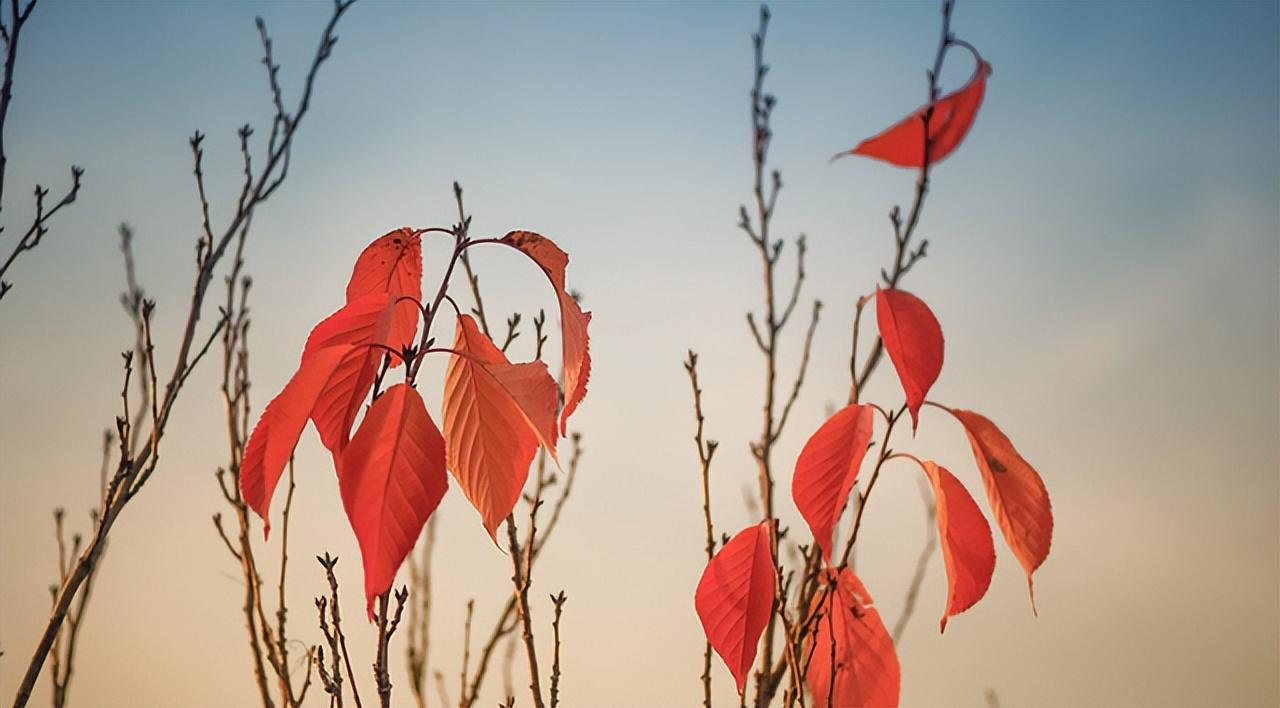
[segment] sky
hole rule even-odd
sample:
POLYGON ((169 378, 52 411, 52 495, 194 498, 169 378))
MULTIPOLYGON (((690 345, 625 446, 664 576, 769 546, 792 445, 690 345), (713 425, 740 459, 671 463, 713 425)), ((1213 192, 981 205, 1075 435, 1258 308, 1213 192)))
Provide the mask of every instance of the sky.
MULTIPOLYGON (((1016 559, 997 541, 997 571, 987 598, 937 633, 946 584, 936 557, 900 649, 904 705, 982 705, 992 689, 1003 705, 1277 705, 1280 701, 1280 4, 1268 3, 958 3, 952 27, 995 67, 973 132, 936 171, 920 229, 931 248, 902 284, 931 304, 947 335, 946 365, 930 397, 992 417, 1040 472, 1054 501, 1054 548, 1036 576, 1036 618, 1016 559)), ((564 705, 683 706, 699 702, 703 639, 691 598, 703 565, 700 486, 684 352, 700 352, 708 435, 722 442, 711 473, 716 527, 729 533, 757 521, 742 500, 756 473, 747 445, 759 426, 762 366, 743 318, 762 301, 758 257, 735 223, 750 194, 751 3, 360 3, 346 16, 297 139, 289 180, 256 215, 250 245, 254 405, 260 406, 289 379, 310 326, 338 307, 355 257, 369 241, 397 226, 448 226, 455 218, 451 182, 462 182, 476 235, 535 229, 570 252, 569 283, 593 312, 591 393, 572 421, 585 446, 578 485, 534 578, 534 619, 549 628, 549 594, 564 589, 564 705)), ((57 563, 51 510, 65 506, 70 527, 85 529, 96 494, 101 434, 118 412, 119 352, 132 345, 115 229, 123 221, 135 228, 140 281, 157 304, 156 357, 169 364, 189 294, 199 217, 187 138, 202 130, 214 222, 225 220, 238 183, 237 126, 249 121, 265 136, 270 109, 254 15, 270 27, 287 97, 295 96, 329 10, 326 3, 41 2, 24 30, 5 146, 9 160, 0 255, 31 215, 30 186, 63 187, 71 163, 86 168, 82 195, 5 277, 15 285, 0 307, 0 694, 13 691, 46 615, 57 563)), ((774 233, 808 238, 810 259, 802 298, 825 302, 807 379, 777 453, 781 499, 802 442, 846 395, 852 310, 893 254, 887 209, 911 200, 914 174, 871 161, 828 159, 921 105, 940 20, 935 3, 772 3, 767 89, 778 96, 771 162, 783 175, 774 233)), ((241 620, 239 574, 209 522, 223 507, 212 472, 226 457, 214 365, 205 362, 178 403, 159 470, 114 529, 84 628, 71 701, 78 706, 210 706, 254 704, 241 620)), ((457 676, 465 603, 474 597, 478 625, 489 625, 509 591, 510 567, 455 489, 440 506, 432 665, 457 676)), ((307 560, 326 551, 339 555, 346 616, 360 617, 360 563, 326 454, 311 431, 300 444, 288 594, 295 632, 314 643, 311 608, 324 578, 307 560)), ((888 621, 896 619, 927 528, 914 473, 905 466, 886 469, 859 536, 858 569, 888 621)), ((545 279, 513 252, 475 252, 489 312, 555 310, 545 279)), ((975 491, 980 481, 961 430, 933 411, 908 449, 943 463, 975 491)), ((885 365, 868 390, 869 399, 897 406, 903 394, 885 365)), ((957 52, 941 75, 946 90, 964 82, 973 65, 957 52)), ((802 334, 796 326, 782 340, 784 371, 796 368, 802 334)), ((438 278, 445 252, 437 241, 426 249, 428 278, 438 278)), ((421 389, 435 415, 443 366, 421 389)), ((717 664, 717 700, 733 701, 730 675, 717 664)), ((372 631, 357 627, 352 650, 369 657, 372 631)), ((410 700, 396 644, 397 705, 410 700)), ((501 700, 496 674, 482 702, 501 700)), ((787 501, 782 521, 804 528, 787 501)))

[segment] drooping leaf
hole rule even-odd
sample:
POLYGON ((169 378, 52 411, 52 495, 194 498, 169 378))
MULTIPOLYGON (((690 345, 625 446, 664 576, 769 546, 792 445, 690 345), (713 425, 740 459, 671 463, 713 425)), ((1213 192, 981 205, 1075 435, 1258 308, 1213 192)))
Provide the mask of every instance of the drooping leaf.
POLYGON ((928 392, 940 373, 944 356, 944 340, 941 328, 935 316, 925 303, 917 297, 903 290, 878 288, 876 294, 877 321, 881 338, 901 381, 912 420, 913 433, 918 424, 918 412, 928 392))
POLYGON ((340 489, 344 507, 360 546, 363 562, 368 613, 372 620, 374 599, 391 588, 398 569, 414 546, 424 525, 447 491, 444 440, 428 413, 420 396, 409 384, 393 385, 376 399, 341 457, 340 489))
POLYGON ((335 345, 317 351, 306 357, 284 389, 267 405, 245 446, 240 471, 240 486, 244 502, 264 520, 264 535, 270 531, 269 506, 274 490, 320 395, 345 359, 364 356, 362 349, 346 345, 335 345))
POLYGON ((995 555, 990 527, 976 503, 962 484, 947 470, 931 461, 923 461, 921 465, 933 488, 935 499, 936 523, 948 581, 948 596, 947 605, 940 623, 940 630, 944 631, 949 618, 970 608, 984 596, 989 586, 994 571, 995 555))
POLYGON ((1001 430, 987 418, 973 411, 946 409, 964 425, 982 476, 990 506, 1007 544, 1023 566, 1034 611, 1034 591, 1031 574, 1045 561, 1050 549, 1053 527, 1053 518, 1049 495, 1039 474, 1017 451, 1001 430))
POLYGON ((303 360, 325 348, 340 344, 360 348, 357 353, 342 359, 316 400, 311 416, 323 443, 336 457, 346 445, 355 419, 372 386, 385 350, 375 345, 391 346, 390 331, 393 325, 393 312, 401 314, 390 294, 374 291, 355 299, 313 328, 304 348, 303 360))
POLYGON ((760 637, 772 612, 776 583, 776 572, 770 544, 770 520, 743 529, 725 544, 708 563, 703 572, 695 594, 695 607, 708 641, 725 663, 733 676, 740 694, 756 657, 760 637))
MULTIPOLYGON (((991 65, 981 60, 972 77, 961 89, 941 97, 933 105, 933 111, 929 118, 929 164, 936 164, 950 155, 960 144, 971 128, 984 96, 986 80, 992 73, 991 65)), ((918 168, 923 166, 925 159, 924 119, 928 106, 919 109, 881 133, 860 143, 851 150, 835 156, 839 157, 850 154, 866 156, 903 167, 918 168)))
POLYGON ((564 404, 559 423, 561 435, 566 434, 567 420, 586 395, 591 368, 588 331, 591 313, 584 313, 565 285, 565 271, 569 260, 568 255, 550 240, 536 233, 527 231, 512 231, 502 238, 502 242, 515 248, 526 254, 544 271, 554 288, 560 307, 562 328, 564 404))
POLYGON ((444 390, 443 417, 448 466, 463 492, 480 514, 486 529, 496 543, 496 529, 515 506, 525 482, 534 453, 540 442, 555 458, 557 388, 542 361, 511 365, 505 356, 477 326, 473 318, 464 314, 459 317, 454 349, 446 374, 444 390))
MULTIPOLYGON (((418 232, 406 227, 394 230, 372 242, 358 257, 346 290, 347 301, 351 302, 369 293, 380 292, 391 296, 396 311, 388 341, 394 350, 413 343, 418 321, 417 305, 408 301, 398 301, 404 295, 421 302, 421 281, 423 272, 421 237, 418 232)), ((393 357, 393 366, 399 366, 399 360, 393 357)))
POLYGON ((874 409, 869 405, 854 404, 845 407, 830 417, 809 439, 798 456, 792 480, 792 493, 796 506, 807 523, 822 551, 824 560, 830 562, 835 525, 846 504, 871 439, 874 409))
POLYGON ((825 569, 822 576, 823 589, 813 599, 820 613, 815 621, 815 631, 808 634, 803 651, 804 656, 811 657, 806 677, 815 705, 821 707, 898 706, 900 691, 900 668, 893 641, 864 586, 850 568, 825 569))

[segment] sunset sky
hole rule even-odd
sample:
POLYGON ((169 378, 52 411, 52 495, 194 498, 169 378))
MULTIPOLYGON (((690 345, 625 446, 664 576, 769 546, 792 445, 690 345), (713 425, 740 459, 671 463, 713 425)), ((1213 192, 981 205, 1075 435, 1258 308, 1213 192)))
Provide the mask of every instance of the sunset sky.
MULTIPOLYGON (((1005 705, 1280 705, 1280 3, 1000 3, 959 1, 952 27, 995 67, 973 132, 935 172, 920 231, 931 247, 902 285, 930 303, 947 335, 946 364, 930 398, 982 412, 997 422, 1046 480, 1056 517, 1053 550, 1035 579, 1039 617, 1032 616, 1019 563, 998 539, 996 574, 987 598, 937 633, 947 586, 936 556, 900 650, 904 705, 983 705, 988 689, 1005 705)), ((703 565, 701 499, 685 350, 700 352, 708 435, 722 442, 713 467, 712 504, 719 532, 759 522, 742 500, 756 477, 747 442, 758 434, 762 363, 743 318, 762 301, 758 256, 735 223, 752 187, 749 114, 754 3, 360 3, 348 12, 296 142, 289 180, 255 217, 245 266, 253 277, 251 346, 255 414, 292 374, 310 326, 340 306, 352 263, 366 243, 396 226, 449 226, 456 218, 451 181, 463 183, 476 236, 530 228, 570 252, 569 283, 593 312, 591 392, 570 425, 584 434, 581 478, 534 577, 534 617, 548 639, 552 593, 564 589, 564 705, 687 706, 699 702, 703 636, 691 599, 703 565)), ((271 112, 254 15, 267 20, 287 97, 297 96, 329 3, 40 2, 23 34, 9 123, 1 258, 32 215, 31 186, 63 189, 71 163, 86 168, 81 199, 56 219, 40 248, 17 259, 0 313, 0 700, 9 700, 43 625, 57 572, 52 509, 65 506, 70 527, 86 531, 97 492, 101 434, 119 412, 120 352, 132 346, 116 230, 125 220, 135 228, 139 278, 156 306, 156 357, 167 370, 189 297, 199 217, 187 138, 202 130, 214 222, 225 223, 240 179, 236 128, 250 121, 264 141, 271 112)), ((915 174, 865 159, 827 160, 921 105, 939 28, 937 3, 772 3, 767 90, 778 96, 771 163, 784 176, 774 233, 807 236, 810 258, 803 297, 825 302, 806 385, 777 453, 783 523, 805 530, 786 493, 796 452, 848 390, 849 331, 855 304, 893 255, 888 208, 911 203, 915 174)), ((209 516, 225 509, 212 472, 227 459, 215 361, 204 362, 178 404, 155 477, 118 521, 92 598, 71 694, 73 706, 211 706, 255 703, 240 615, 240 571, 215 534, 209 516)), ((326 453, 310 429, 300 442, 289 582, 290 625, 302 641, 319 641, 311 599, 325 590, 315 554, 336 553, 356 655, 372 657, 372 629, 362 626, 360 558, 326 453)), ((477 626, 488 627, 510 591, 510 567, 456 487, 441 504, 431 662, 456 694, 465 603, 475 597, 477 626)), ((890 624, 897 618, 926 531, 914 467, 888 466, 860 531, 858 570, 890 624)), ((475 251, 491 318, 556 306, 542 274, 514 251, 475 251)), ((933 409, 905 449, 940 461, 976 492, 981 484, 961 428, 933 409)), ((886 361, 869 390, 870 400, 897 407, 903 394, 886 361)), ((419 388, 437 420, 443 361, 436 361, 419 388)), ((971 58, 954 52, 941 77, 946 90, 971 74, 971 58)), ((411 704, 400 641, 393 644, 397 705, 411 704)), ((797 323, 783 341, 784 372, 796 368, 803 332, 797 323)), ((438 278, 447 251, 435 240, 425 250, 427 278, 438 278)), ((735 701, 730 674, 716 664, 719 702, 735 701)), ((479 704, 500 701, 500 670, 479 704)), ((532 357, 526 332, 514 355, 532 357)), ((45 681, 32 704, 48 703, 45 681)))

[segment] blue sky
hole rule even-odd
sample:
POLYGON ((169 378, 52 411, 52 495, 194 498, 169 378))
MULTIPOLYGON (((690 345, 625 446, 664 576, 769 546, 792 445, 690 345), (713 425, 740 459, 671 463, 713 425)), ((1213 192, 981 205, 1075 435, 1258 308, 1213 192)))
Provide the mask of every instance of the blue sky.
MULTIPOLYGON (((932 628, 944 591, 936 565, 902 650, 906 702, 978 704, 989 686, 1008 704, 1276 703, 1280 580, 1276 431, 1280 421, 1280 3, 991 3, 960 0, 952 26, 995 66, 978 122, 960 150, 938 168, 921 228, 931 253, 903 284, 932 303, 948 335, 948 358, 936 397, 995 418, 1046 478, 1059 518, 1054 550, 1037 580, 1040 619, 1031 619, 1015 559, 1001 550, 991 596, 938 637, 932 628)), ((690 603, 699 564, 700 513, 687 385, 679 363, 690 346, 702 352, 710 432, 724 442, 714 495, 724 529, 751 523, 738 489, 753 478, 745 441, 754 433, 760 371, 742 316, 759 302, 756 254, 733 224, 750 187, 748 94, 757 6, 749 3, 360 3, 345 18, 297 143, 290 180, 258 216, 247 256, 254 279, 254 377, 259 405, 288 378, 309 326, 339 305, 352 261, 366 242, 398 225, 446 225, 454 219, 450 182, 462 181, 479 234, 527 227, 552 237, 572 255, 569 279, 593 311, 593 391, 576 418, 586 438, 583 482, 540 579, 570 594, 569 704, 681 705, 697 700, 701 637, 690 603)), ((0 318, 0 490, 0 560, 32 571, 0 593, 0 646, 25 654, 54 567, 47 512, 55 506, 89 507, 96 483, 98 433, 116 412, 117 352, 132 340, 114 297, 122 285, 114 228, 125 219, 136 227, 143 283, 158 300, 159 341, 171 340, 189 290, 191 245, 199 229, 186 138, 203 130, 216 220, 237 186, 236 126, 251 121, 264 136, 270 111, 253 16, 267 19, 287 94, 296 95, 328 3, 46 3, 25 31, 7 138, 6 235, 30 213, 30 184, 64 185, 70 163, 87 168, 83 195, 36 251, 19 259, 0 318)), ((772 4, 768 89, 779 96, 772 161, 785 180, 775 227, 780 235, 808 234, 811 260, 805 294, 826 302, 810 375, 778 458, 787 462, 847 388, 848 326, 857 296, 870 290, 893 245, 884 214, 911 198, 913 174, 868 161, 827 159, 919 106, 939 27, 935 3, 795 3, 772 4)), ((234 703, 251 697, 244 667, 233 573, 207 523, 219 503, 210 470, 224 457, 212 371, 204 371, 178 413, 169 462, 119 531, 85 639, 80 694, 112 705, 234 703), (210 608, 198 625, 225 670, 158 645, 138 618, 185 595, 210 608), (128 651, 174 679, 142 687, 110 657, 128 651)), ((440 510, 457 541, 440 552, 459 576, 441 588, 441 668, 454 673, 462 604, 474 595, 481 610, 501 601, 508 575, 457 493, 440 510)), ((896 616, 922 533, 914 480, 896 479, 868 514, 862 574, 888 617, 896 616)), ((311 476, 300 487, 299 558, 326 549, 356 557, 322 450, 309 433, 298 453, 311 476)), ((511 253, 477 254, 491 310, 554 308, 542 277, 511 253)), ((976 485, 963 436, 927 416, 917 445, 976 485)), ((957 52, 942 73, 945 87, 959 86, 973 66, 957 52)), ((294 607, 307 607, 320 577, 297 572, 294 607)), ((871 396, 892 403, 901 394, 884 368, 871 396)), ((13 686, 16 662, 0 661, 0 687, 13 686)), ((801 333, 793 331, 785 361, 794 366, 801 333)), ((348 563, 347 587, 359 588, 358 563, 348 563)), ((428 249, 428 274, 444 255, 428 249)))

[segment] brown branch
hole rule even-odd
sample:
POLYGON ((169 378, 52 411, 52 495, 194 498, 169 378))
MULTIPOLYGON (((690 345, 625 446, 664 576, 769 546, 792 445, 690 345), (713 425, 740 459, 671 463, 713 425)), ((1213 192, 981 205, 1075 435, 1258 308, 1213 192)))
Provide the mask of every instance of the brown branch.
POLYGON ((405 587, 395 592, 396 606, 393 616, 390 612, 389 603, 392 592, 388 591, 379 596, 376 620, 378 630, 376 659, 373 668, 377 690, 379 695, 381 708, 390 708, 392 685, 390 678, 388 664, 388 651, 390 641, 400 623, 405 605, 408 599, 408 589, 405 587))
POLYGON ((561 640, 560 635, 560 623, 563 606, 567 599, 565 592, 561 591, 557 594, 550 596, 554 605, 553 636, 554 645, 550 689, 550 708, 556 708, 559 704, 559 685, 561 676, 560 653, 561 640))
MULTIPOLYGON (((302 96, 294 113, 287 122, 278 144, 271 150, 249 196, 233 216, 222 234, 215 241, 202 237, 197 244, 197 271, 184 327, 178 343, 176 361, 163 392, 154 384, 154 356, 147 364, 152 394, 152 423, 149 438, 139 449, 129 445, 127 434, 121 436, 121 458, 90 540, 57 591, 53 609, 16 693, 14 708, 25 706, 61 627, 100 560, 108 535, 116 520, 153 472, 158 460, 158 447, 177 399, 189 374, 202 357, 213 337, 192 357, 193 348, 197 342, 197 326, 204 309, 205 296, 218 264, 235 235, 247 227, 255 210, 283 180, 287 155, 300 120, 307 110, 319 66, 329 56, 336 38, 333 33, 338 21, 355 0, 337 0, 310 69, 302 96)), ((225 313, 214 330, 214 337, 226 322, 225 313)), ((125 420, 117 428, 126 432, 129 426, 126 410, 125 420)), ((78 171, 74 171, 73 183, 78 186, 78 171)), ((38 209, 46 218, 53 213, 38 209)))
MULTIPOLYGON (((702 487, 705 539, 705 551, 709 563, 715 555, 715 544, 713 523, 710 506, 709 474, 711 462, 719 443, 711 439, 704 442, 703 433, 705 420, 702 409, 702 391, 698 382, 697 365, 698 357, 694 351, 689 350, 687 360, 684 365, 692 387, 696 425, 694 439, 699 458, 702 487)), ((703 686, 703 708, 712 708, 711 678, 712 648, 709 640, 705 642, 703 669, 701 678, 703 686)))
MULTIPOLYGON (((513 568, 512 580, 515 590, 517 616, 523 628, 522 635, 530 670, 530 688, 535 708, 545 708, 541 691, 541 679, 537 661, 537 653, 528 601, 528 592, 530 581, 527 572, 529 564, 521 548, 517 535, 514 513, 507 517, 508 542, 513 568)), ((536 505, 531 516, 530 543, 525 547, 531 549, 536 531, 533 521, 536 505)))

